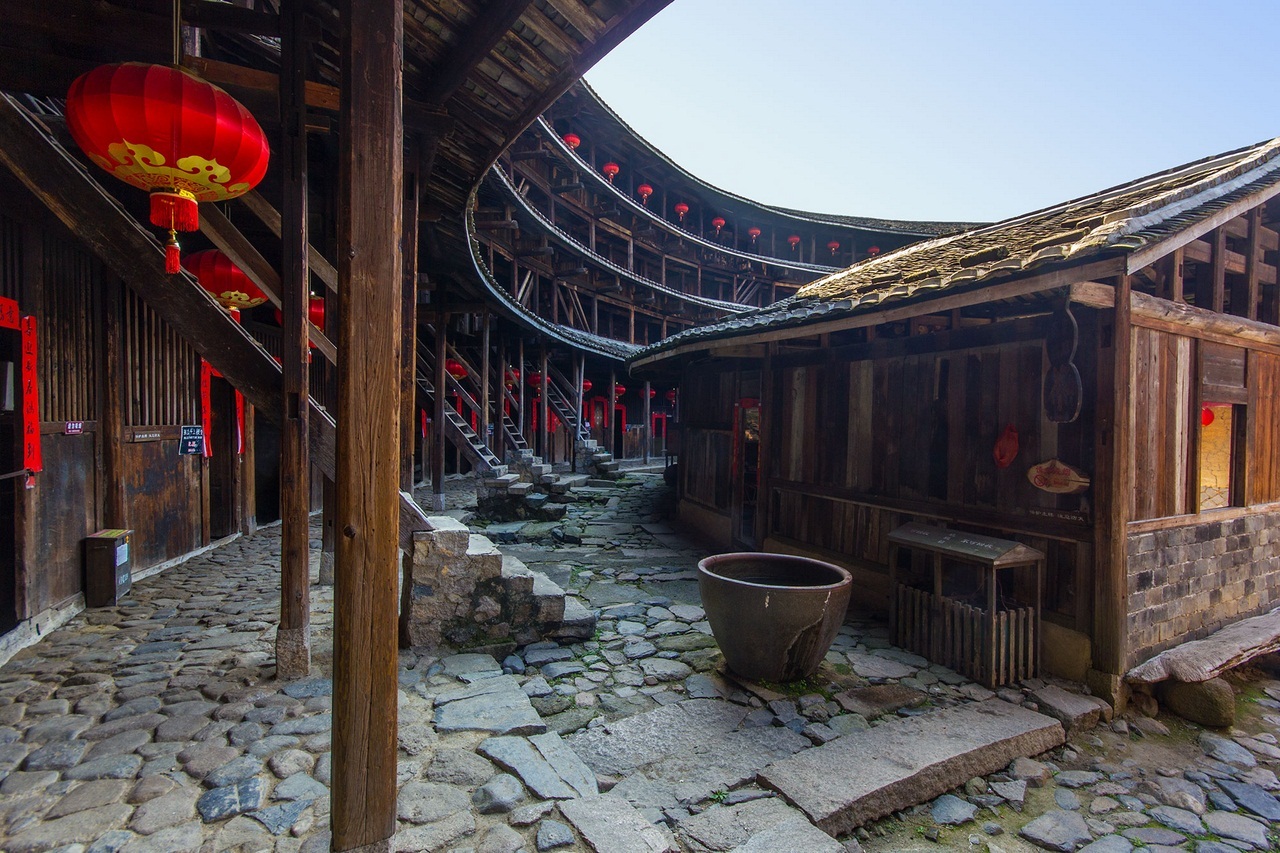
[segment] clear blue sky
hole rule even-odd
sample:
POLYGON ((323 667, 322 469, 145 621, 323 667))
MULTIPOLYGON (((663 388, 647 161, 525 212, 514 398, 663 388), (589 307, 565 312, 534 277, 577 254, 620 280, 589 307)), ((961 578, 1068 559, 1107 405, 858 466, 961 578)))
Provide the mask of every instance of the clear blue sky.
POLYGON ((631 126, 688 170, 715 185, 769 203, 834 213, 914 219, 996 220, 1072 198, 1159 170, 1280 135, 1280 85, 1273 73, 1280 9, 1278 0, 1194 2, 1141 0, 869 2, 850 0, 676 0, 589 72, 586 79, 631 126))

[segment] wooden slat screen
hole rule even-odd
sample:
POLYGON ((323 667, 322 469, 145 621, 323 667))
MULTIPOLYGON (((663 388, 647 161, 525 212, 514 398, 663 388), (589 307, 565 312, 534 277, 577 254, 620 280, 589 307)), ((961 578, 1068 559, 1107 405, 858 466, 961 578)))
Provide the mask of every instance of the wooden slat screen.
POLYGON ((1192 433, 1199 422, 1192 419, 1194 349, 1190 338, 1147 329, 1135 329, 1133 333, 1133 362, 1131 387, 1133 422, 1131 451, 1134 464, 1135 488, 1130 497, 1130 518, 1135 521, 1184 514, 1195 511, 1190 483, 1192 433))
POLYGON ((96 354, 100 285, 100 268, 93 256, 62 240, 46 234, 43 247, 44 281, 42 307, 38 332, 41 419, 45 421, 88 421, 97 419, 97 363, 96 354))
POLYGON ((128 426, 172 426, 200 423, 199 398, 199 359, 195 351, 161 320, 157 314, 131 291, 126 290, 124 297, 123 335, 124 339, 125 415, 128 426))
POLYGON ((22 261, 22 231, 18 221, 0 214, 0 297, 18 300, 23 268, 22 261))
POLYGON ((1256 352, 1250 353, 1249 369, 1250 387, 1249 414, 1251 421, 1247 453, 1250 468, 1249 491, 1249 503, 1255 504, 1280 501, 1280 356, 1256 352))

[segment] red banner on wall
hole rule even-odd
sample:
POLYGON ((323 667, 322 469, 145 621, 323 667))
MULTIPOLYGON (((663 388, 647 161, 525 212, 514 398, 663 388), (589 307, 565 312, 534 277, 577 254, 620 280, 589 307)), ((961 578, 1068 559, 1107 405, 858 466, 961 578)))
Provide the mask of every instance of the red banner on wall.
POLYGON ((202 455, 207 458, 212 456, 211 440, 212 428, 211 389, 211 376, 214 371, 208 362, 202 360, 201 365, 200 388, 201 412, 204 439, 202 455))
POLYGON ((21 327, 19 308, 17 302, 8 298, 0 297, 0 327, 12 329, 20 329, 21 327))
MULTIPOLYGON (((39 392, 37 376, 37 356, 38 352, 35 317, 28 316, 21 319, 21 378, 23 397, 22 427, 23 433, 23 465, 31 472, 43 471, 40 437, 39 402, 39 392)), ((29 488, 35 484, 28 482, 29 488)))

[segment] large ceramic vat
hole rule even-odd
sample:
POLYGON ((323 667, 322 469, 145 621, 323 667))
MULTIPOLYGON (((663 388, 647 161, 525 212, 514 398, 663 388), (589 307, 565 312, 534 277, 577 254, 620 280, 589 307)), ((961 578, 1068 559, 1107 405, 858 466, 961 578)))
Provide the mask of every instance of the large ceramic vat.
POLYGON ((760 553, 730 553, 707 557, 698 563, 702 604, 716 640, 730 669, 744 678, 759 681, 784 682, 804 678, 817 670, 837 633, 849 601, 852 578, 847 570, 823 561, 788 555, 760 553))

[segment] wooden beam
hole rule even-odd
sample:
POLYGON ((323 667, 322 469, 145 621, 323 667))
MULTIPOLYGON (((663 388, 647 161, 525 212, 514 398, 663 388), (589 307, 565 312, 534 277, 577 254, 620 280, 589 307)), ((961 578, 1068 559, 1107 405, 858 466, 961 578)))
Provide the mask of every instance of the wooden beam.
MULTIPOLYGON (((281 33, 281 17, 275 14, 242 7, 225 2, 211 2, 211 0, 186 0, 181 5, 181 14, 184 23, 190 26, 255 35, 279 37, 281 33)), ((287 67, 287 63, 282 62, 282 66, 287 67)))
POLYGON ((1244 305, 1235 307, 1234 313, 1249 319, 1257 319, 1258 313, 1260 290, 1260 267, 1262 263, 1261 206, 1251 209, 1247 216, 1248 228, 1245 268, 1244 305))
POLYGON ((1212 310, 1219 313, 1224 312, 1225 302, 1226 248, 1226 231, 1220 228, 1213 233, 1213 253, 1211 265, 1212 310))
MULTIPOLYGON (((266 93, 275 96, 280 90, 280 82, 276 74, 230 63, 201 57, 185 56, 182 65, 206 80, 225 87, 237 88, 266 93)), ((339 108, 340 94, 336 87, 311 81, 305 83, 306 103, 308 107, 336 112, 339 108)))
POLYGON ((308 315, 310 285, 308 263, 309 234, 306 117, 303 90, 309 48, 304 36, 303 0, 282 0, 282 89, 280 94, 281 158, 283 175, 281 293, 282 422, 280 464, 281 558, 281 606, 276 641, 277 678, 287 680, 305 677, 310 673, 310 551, 309 547, 310 469, 307 446, 309 382, 308 315))
POLYGON ((435 69, 425 90, 420 93, 419 100, 430 106, 440 106, 458 89, 474 69, 497 46, 530 4, 531 0, 490 0, 475 17, 470 27, 449 49, 443 58, 435 64, 435 69))
POLYGON ((1276 183, 1264 187, 1243 197, 1193 225, 1178 231, 1166 239, 1149 245, 1126 256, 1126 272, 1131 274, 1152 263, 1175 249, 1186 245, 1247 212, 1251 208, 1262 204, 1280 193, 1280 183, 1276 183))
POLYGON ((403 166, 402 97, 403 5, 397 0, 344 0, 340 5, 342 28, 342 79, 339 202, 339 319, 338 410, 343 416, 337 459, 337 528, 335 599, 343 604, 335 609, 332 804, 332 850, 345 851, 377 845, 384 850, 396 827, 397 713, 397 649, 400 379, 403 166))

